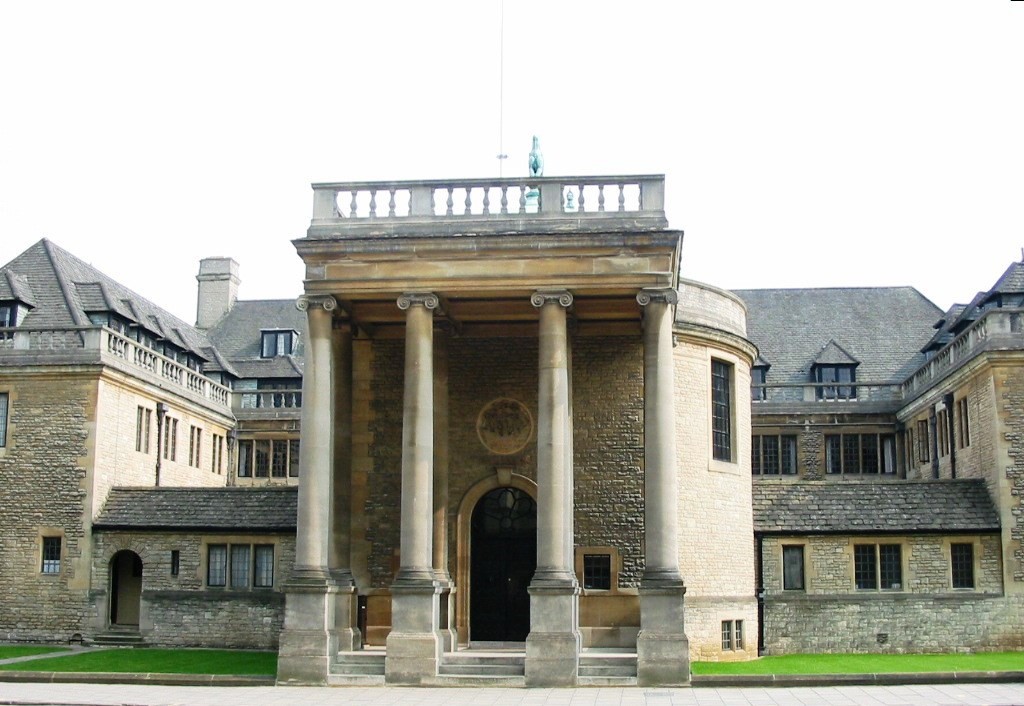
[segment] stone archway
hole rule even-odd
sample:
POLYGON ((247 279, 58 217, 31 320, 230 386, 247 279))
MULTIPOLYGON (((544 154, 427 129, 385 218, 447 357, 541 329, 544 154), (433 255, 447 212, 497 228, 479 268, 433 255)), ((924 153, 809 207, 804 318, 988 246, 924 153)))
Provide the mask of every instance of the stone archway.
MULTIPOLYGON (((503 469, 479 482, 469 489, 460 503, 457 519, 456 626, 459 644, 468 644, 471 638, 477 640, 476 636, 471 635, 470 617, 471 613, 472 578, 474 566, 472 558, 473 546, 473 516, 489 494, 493 502, 501 502, 500 491, 504 489, 512 490, 512 501, 520 500, 520 510, 525 499, 533 505, 534 519, 532 533, 532 560, 529 570, 530 576, 524 577, 527 584, 531 578, 536 559, 536 525, 535 520, 537 489, 536 483, 528 478, 503 469)), ((523 580, 519 575, 525 572, 520 561, 516 567, 509 567, 517 576, 505 576, 513 581, 523 580)), ((519 531, 526 529, 520 526, 519 531)))
POLYGON ((140 556, 133 551, 125 549, 115 553, 109 562, 110 588, 109 619, 110 625, 138 627, 139 623, 142 587, 143 562, 140 556))

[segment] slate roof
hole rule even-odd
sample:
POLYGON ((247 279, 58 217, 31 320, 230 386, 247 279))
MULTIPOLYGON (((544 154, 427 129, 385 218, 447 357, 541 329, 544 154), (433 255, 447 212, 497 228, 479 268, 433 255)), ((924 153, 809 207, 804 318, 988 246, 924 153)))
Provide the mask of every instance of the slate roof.
POLYGON ((234 487, 200 488, 169 487, 153 488, 113 488, 93 527, 97 529, 267 531, 294 531, 296 527, 297 509, 297 486, 276 486, 272 487, 234 487))
POLYGON ((832 340, 853 359, 860 361, 857 371, 857 381, 876 383, 901 382, 925 361, 921 350, 934 334, 933 324, 942 316, 942 311, 912 287, 776 289, 733 290, 748 306, 747 336, 758 347, 761 356, 772 364, 769 376, 770 383, 803 383, 811 380, 810 369, 816 358, 826 345, 832 340))
POLYGON ((953 533, 998 531, 999 525, 998 514, 983 480, 976 479, 913 481, 795 482, 755 481, 753 487, 754 530, 759 533, 831 534, 933 532, 953 533))
POLYGON ((1014 262, 1009 267, 988 292, 988 296, 986 300, 1001 294, 1019 294, 1024 293, 1024 262, 1014 262))
POLYGON ((237 301, 229 312, 206 332, 222 358, 232 368, 228 371, 240 378, 301 378, 306 330, 306 314, 297 309, 293 299, 281 300, 259 300, 237 301), (261 358, 261 330, 297 330, 298 336, 293 355, 268 358, 261 358))
POLYGON ((858 365, 860 361, 853 357, 834 340, 830 340, 822 349, 814 359, 812 364, 819 365, 858 365))
POLYGON ((32 295, 34 307, 25 317, 23 325, 27 327, 59 327, 91 324, 87 312, 111 310, 204 359, 208 358, 203 349, 210 346, 205 334, 139 295, 46 239, 42 239, 0 269, 4 275, 0 280, 11 283, 11 276, 32 295))
POLYGON ((6 269, 0 277, 0 301, 5 300, 14 300, 19 301, 31 307, 35 307, 35 301, 30 287, 27 278, 6 269))

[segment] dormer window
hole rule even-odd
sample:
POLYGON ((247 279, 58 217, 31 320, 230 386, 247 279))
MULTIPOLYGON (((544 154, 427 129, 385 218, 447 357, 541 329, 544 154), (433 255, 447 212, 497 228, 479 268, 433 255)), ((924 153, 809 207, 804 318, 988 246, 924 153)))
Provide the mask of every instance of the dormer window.
POLYGON ((770 364, 759 355, 751 369, 751 401, 763 401, 767 400, 767 389, 765 385, 770 364))
MULTIPOLYGON (((814 366, 816 383, 852 383, 856 382, 854 365, 840 364, 814 366)), ((856 387, 852 385, 834 385, 820 384, 817 389, 817 399, 822 400, 847 400, 856 398, 856 387)))
POLYGON ((296 331, 292 330, 262 330, 261 357, 266 358, 271 358, 280 356, 291 355, 294 353, 294 346, 298 335, 296 331))
POLYGON ((17 324, 18 312, 18 308, 14 303, 0 303, 0 328, 14 328, 17 324))

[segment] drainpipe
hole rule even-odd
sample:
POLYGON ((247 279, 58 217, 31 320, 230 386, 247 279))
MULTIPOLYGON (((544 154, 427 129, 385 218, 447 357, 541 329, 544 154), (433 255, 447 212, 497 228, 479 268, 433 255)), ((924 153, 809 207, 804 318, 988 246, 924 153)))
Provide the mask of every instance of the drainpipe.
POLYGON ((948 393, 944 395, 943 400, 947 413, 947 435, 950 458, 950 464, 951 476, 954 480, 957 476, 956 471, 956 439, 954 435, 954 415, 953 411, 954 401, 954 397, 953 393, 948 393))
POLYGON ((156 487, 160 487, 160 478, 163 440, 163 435, 164 419, 167 412, 167 405, 159 401, 156 406, 157 429, 156 442, 155 482, 156 487))
POLYGON ((758 656, 763 656, 765 647, 765 631, 764 618, 765 608, 764 604, 765 594, 763 575, 763 536, 759 533, 755 535, 756 559, 757 585, 756 589, 758 624, 758 656))

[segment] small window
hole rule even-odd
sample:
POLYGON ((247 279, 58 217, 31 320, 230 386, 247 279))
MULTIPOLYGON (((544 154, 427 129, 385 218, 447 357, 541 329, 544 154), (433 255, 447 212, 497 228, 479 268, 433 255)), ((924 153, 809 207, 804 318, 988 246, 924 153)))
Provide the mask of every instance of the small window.
POLYGON ((9 399, 9 394, 5 392, 0 394, 0 448, 6 447, 7 443, 7 430, 9 399))
POLYGON ((757 475, 793 475, 797 474, 796 458, 797 439, 795 435, 753 435, 752 440, 752 474, 757 475))
POLYGON ((952 589, 971 589, 975 588, 974 567, 974 546, 969 543, 954 543, 950 545, 951 555, 951 569, 952 589))
POLYGON ((711 365, 712 395, 712 441, 713 459, 732 462, 731 403, 732 366, 722 361, 712 360, 711 365))
POLYGON ((918 420, 916 427, 916 431, 918 451, 918 463, 924 463, 930 461, 929 435, 928 424, 928 420, 918 420))
POLYGON ((783 590, 805 590, 804 575, 804 549, 803 545, 783 545, 783 590))
POLYGON ((956 408, 958 443, 959 447, 963 448, 970 445, 970 430, 968 406, 968 399, 965 397, 957 401, 956 408))
POLYGON ((288 456, 289 444, 288 440, 274 440, 272 444, 271 471, 271 477, 276 478, 282 478, 286 477, 288 468, 288 456))
POLYGON ((611 556, 607 554, 585 554, 583 558, 583 589, 611 590, 611 556))
POLYGON ((4 303, 6 304, 0 304, 0 328, 7 328, 16 326, 17 307, 14 305, 4 303))
POLYGON ((857 590, 902 590, 902 575, 901 546, 897 544, 887 544, 877 545, 854 545, 854 564, 855 582, 857 590))
POLYGON ((729 651, 733 650, 733 621, 729 620, 730 621, 722 621, 722 627, 721 631, 722 641, 722 651, 729 651))
POLYGON ((217 434, 213 434, 211 448, 211 472, 218 474, 222 474, 223 468, 224 436, 217 434))
POLYGON ((743 620, 734 620, 734 627, 733 646, 735 650, 744 650, 744 637, 743 620))
POLYGON ((207 585, 215 587, 222 587, 226 586, 227 576, 227 545, 221 544, 210 544, 208 550, 207 585))
POLYGON ((895 436, 891 434, 835 434, 825 436, 826 472, 833 475, 844 474, 895 474, 895 436))
POLYGON ((165 460, 176 461, 177 436, 178 420, 170 417, 164 417, 164 436, 163 457, 165 460))
POLYGON ((294 340, 296 335, 294 331, 288 330, 276 330, 272 331, 262 331, 261 357, 266 358, 289 355, 293 353, 294 340))
POLYGON ((180 571, 180 550, 172 550, 171 553, 170 570, 171 576, 178 576, 180 571))
POLYGON ((269 478, 271 451, 271 440, 256 440, 254 443, 254 477, 259 478, 269 478))
POLYGON ((189 465, 200 468, 202 429, 191 424, 190 429, 189 462, 189 465))
POLYGON ((137 410, 136 439, 136 451, 142 453, 148 454, 150 450, 150 439, 152 410, 138 405, 137 410))
POLYGON ((751 401, 765 401, 767 397, 766 379, 768 368, 765 366, 755 366, 751 368, 751 401))
POLYGON ((822 400, 851 400, 856 398, 856 387, 852 385, 837 385, 833 383, 852 383, 856 382, 855 365, 814 365, 815 382, 820 383, 817 389, 817 399, 822 400))
POLYGON ((293 439, 289 441, 289 477, 298 477, 300 468, 300 439, 293 439))
POLYGON ((938 447, 939 457, 946 457, 949 453, 948 414, 944 408, 937 413, 937 427, 938 447))
POLYGON ((61 569, 61 554, 62 538, 58 536, 42 537, 42 551, 41 572, 44 574, 59 574, 61 569))

